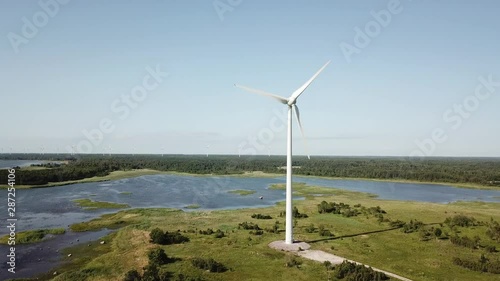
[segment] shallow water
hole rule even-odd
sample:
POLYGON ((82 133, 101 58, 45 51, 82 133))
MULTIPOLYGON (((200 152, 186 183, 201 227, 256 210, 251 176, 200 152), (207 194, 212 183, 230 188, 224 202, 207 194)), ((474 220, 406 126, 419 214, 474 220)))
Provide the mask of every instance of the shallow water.
MULTIPOLYGON (((124 203, 128 204, 132 208, 166 207, 171 208, 184 208, 191 204, 197 204, 202 209, 228 209, 269 206, 285 199, 284 190, 273 190, 269 189, 270 184, 286 182, 284 177, 272 178, 216 177, 174 175, 151 175, 105 182, 86 183, 46 188, 30 189, 18 189, 16 196, 16 209, 19 230, 43 228, 65 227, 70 224, 87 220, 94 218, 103 213, 115 212, 117 210, 83 210, 74 203, 75 199, 86 198, 97 201, 106 201, 124 203), (227 192, 236 189, 256 190, 254 194, 244 196, 227 192), (258 196, 264 196, 261 201, 258 196)), ((295 177, 293 181, 328 187, 332 187, 375 194, 381 199, 398 200, 405 200, 444 203, 459 201, 473 201, 500 202, 500 191, 457 188, 450 186, 440 185, 353 180, 346 180, 326 179, 310 177, 295 177)), ((7 219, 7 205, 3 203, 0 207, 0 219, 7 219)), ((0 234, 7 234, 7 229, 0 228, 0 234)))
MULTIPOLYGON (((28 189, 18 189, 16 196, 17 231, 32 229, 66 227, 71 224, 89 220, 105 213, 116 212, 116 209, 106 210, 85 210, 77 206, 72 200, 86 198, 97 201, 107 201, 127 204, 134 208, 164 207, 173 208, 184 208, 191 204, 200 205, 200 209, 229 209, 270 206, 285 199, 284 190, 270 190, 269 185, 277 183, 285 183, 285 177, 269 178, 251 178, 222 176, 216 177, 175 175, 150 175, 113 181, 78 184, 46 188, 28 189), (256 190, 254 194, 244 196, 227 192, 236 189, 256 190)), ((500 191, 481 190, 457 188, 453 186, 356 180, 339 180, 296 176, 293 181, 315 185, 376 194, 380 199, 405 200, 445 203, 461 200, 466 201, 479 201, 500 202, 500 191)), ((54 250, 67 247, 79 237, 81 242, 94 240, 108 232, 98 232, 76 233, 69 232, 53 239, 33 245, 20 246, 16 249, 20 273, 15 277, 30 277, 54 267, 61 261, 62 256, 54 250)), ((0 204, 0 220, 6 221, 7 208, 6 204, 0 204)), ((0 274, 3 281, 7 266, 3 262, 0 274)), ((0 253, 7 253, 7 246, 0 246, 0 253)), ((4 226, 0 230, 0 235, 6 234, 8 230, 4 226)))
POLYGON ((6 169, 18 166, 19 167, 27 167, 32 165, 33 164, 40 164, 52 162, 58 162, 56 161, 52 161, 32 160, 0 160, 0 169, 6 169))
MULTIPOLYGON (((73 246, 85 243, 95 247, 101 245, 95 240, 112 232, 106 228, 102 230, 91 232, 68 232, 63 235, 56 235, 52 238, 42 242, 33 244, 16 245, 16 263, 15 274, 8 272, 9 267, 4 261, 0 266, 0 280, 5 280, 8 278, 29 278, 41 273, 44 273, 59 265, 64 258, 62 253, 62 249, 73 246)), ((10 246, 0 245, 0 252, 3 256, 8 254, 10 246)))

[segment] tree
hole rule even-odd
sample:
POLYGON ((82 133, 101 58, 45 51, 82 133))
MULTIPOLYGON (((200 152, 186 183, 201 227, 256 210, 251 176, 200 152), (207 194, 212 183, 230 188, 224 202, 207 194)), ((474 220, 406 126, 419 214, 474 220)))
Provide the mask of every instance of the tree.
POLYGON ((150 242, 151 242, 155 244, 165 244, 165 236, 164 232, 160 229, 158 228, 154 228, 150 233, 150 242))
POLYGON ((124 278, 123 281, 141 281, 141 277, 137 270, 133 269, 134 270, 130 270, 126 273, 124 278))
POLYGON ((160 266, 169 262, 169 259, 166 254, 164 250, 160 248, 156 248, 154 249, 153 249, 148 253, 149 263, 152 264, 160 266))
POLYGON ((157 281, 161 280, 160 278, 158 266, 154 264, 149 264, 145 267, 144 268, 144 273, 141 281, 157 281))
POLYGON ((434 235, 437 237, 440 237, 442 234, 442 230, 440 228, 436 228, 434 231, 434 235))

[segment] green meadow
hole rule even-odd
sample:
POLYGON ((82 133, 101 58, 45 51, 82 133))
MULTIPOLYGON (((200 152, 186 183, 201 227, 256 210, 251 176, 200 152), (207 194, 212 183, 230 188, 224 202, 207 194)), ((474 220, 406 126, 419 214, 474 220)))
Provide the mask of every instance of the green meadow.
MULTIPOLYGON (((179 273, 189 280, 327 280, 329 274, 335 281, 333 272, 327 272, 326 267, 320 263, 292 256, 288 253, 273 250, 268 247, 269 242, 284 239, 284 202, 271 207, 233 210, 201 211, 186 212, 170 209, 133 209, 105 215, 97 219, 72 225, 72 231, 85 231, 112 228, 117 230, 104 238, 106 244, 93 243, 91 247, 78 246, 66 249, 73 256, 64 258, 66 262, 58 269, 55 278, 50 271, 39 280, 123 280, 126 272, 133 269, 141 273, 148 262, 148 253, 151 249, 160 248, 176 261, 160 266, 160 271, 170 274, 172 280, 180 280, 179 273), (189 238, 189 242, 171 245, 157 245, 149 242, 149 234, 154 227, 165 231, 178 232, 189 238), (222 273, 213 273, 193 267, 191 261, 194 257, 211 258, 225 265, 229 270, 222 273), (244 222, 257 224, 264 232, 260 236, 238 226, 244 222), (220 230, 225 233, 223 238, 202 234, 207 229, 220 230), (262 220, 250 217, 255 213, 270 215, 273 219, 262 220), (289 267, 284 266, 292 259, 301 265, 289 267), (276 223, 279 229, 276 233, 271 230, 276 223)), ((494 247, 500 250, 500 243, 486 234, 490 220, 500 221, 500 203, 461 202, 444 204, 380 200, 369 194, 308 186, 297 182, 295 186, 296 194, 307 198, 293 202, 301 214, 307 214, 307 218, 295 219, 294 239, 308 242, 312 249, 318 249, 416 280, 495 280, 499 275, 474 271, 453 264, 453 258, 467 259, 473 261, 479 260, 482 254, 489 260, 494 261, 500 258, 498 251, 486 251, 494 247), (354 210, 361 210, 358 215, 348 216, 338 214, 318 212, 318 205, 323 201, 340 203, 354 210), (450 238, 456 236, 479 237, 478 247, 468 248, 453 244, 450 238), (458 215, 474 218, 475 225, 467 227, 447 225, 444 220, 458 215), (404 228, 390 223, 399 222, 422 221, 422 229, 406 234, 404 228), (437 227, 443 232, 438 236, 426 234, 433 233, 437 227), (329 230, 329 235, 321 236, 320 230, 329 230)), ((280 184, 270 188, 284 188, 280 184)))

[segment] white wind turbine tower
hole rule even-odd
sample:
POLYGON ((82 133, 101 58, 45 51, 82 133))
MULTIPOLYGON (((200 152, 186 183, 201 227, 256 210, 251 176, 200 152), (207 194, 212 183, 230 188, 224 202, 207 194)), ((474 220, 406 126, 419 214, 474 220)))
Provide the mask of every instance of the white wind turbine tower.
POLYGON ((295 111, 296 116, 299 128, 303 137, 304 137, 303 129, 301 123, 299 110, 296 104, 298 98, 331 61, 329 61, 321 67, 308 81, 299 88, 293 92, 289 98, 285 98, 277 95, 235 84, 235 86, 244 90, 254 93, 266 96, 271 97, 288 106, 288 119, 287 142, 287 163, 286 186, 286 227, 285 244, 293 244, 293 224, 292 209, 293 211, 292 202, 292 111, 295 111))

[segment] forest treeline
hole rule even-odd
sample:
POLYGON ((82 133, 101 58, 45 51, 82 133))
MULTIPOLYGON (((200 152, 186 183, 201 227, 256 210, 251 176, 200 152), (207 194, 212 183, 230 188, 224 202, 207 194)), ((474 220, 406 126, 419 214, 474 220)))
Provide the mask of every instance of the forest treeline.
MULTIPOLYGON (((30 169, 22 168, 16 170, 16 184, 29 185, 42 185, 52 182, 60 182, 106 175, 113 171, 137 169, 149 169, 199 174, 240 174, 250 171, 285 174, 286 156, 250 156, 212 155, 208 157, 199 155, 115 155, 108 156, 96 155, 35 155, 13 154, 11 155, 1 155, 0 159, 9 160, 26 160, 41 159, 54 161, 66 160, 69 164, 58 166, 49 166, 45 169, 30 169)), ((500 186, 500 158, 430 158, 422 160, 412 160, 401 157, 314 157, 309 160, 305 157, 297 156, 293 160, 294 174, 305 175, 335 177, 425 181, 430 182, 469 183, 500 186)), ((0 183, 7 183, 7 170, 0 170, 0 183)))

